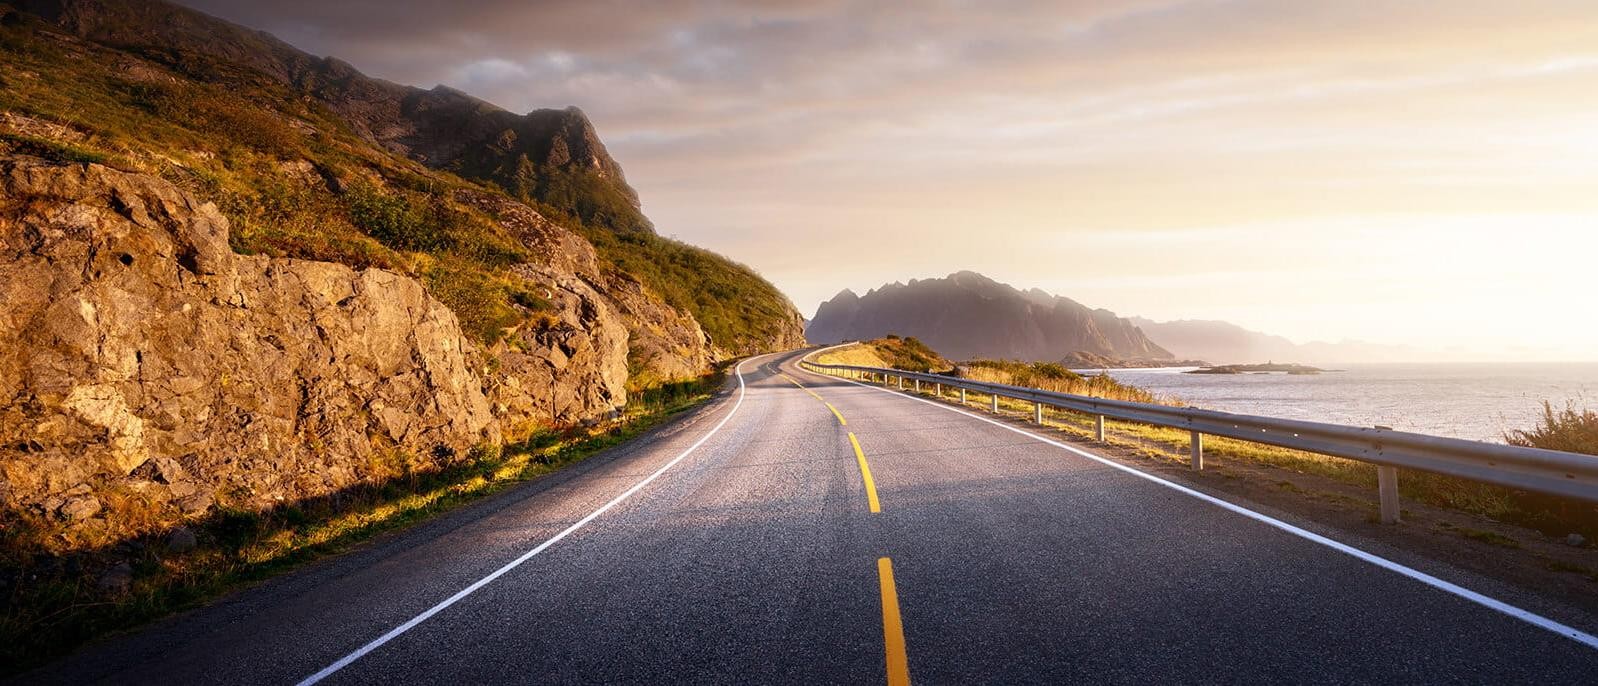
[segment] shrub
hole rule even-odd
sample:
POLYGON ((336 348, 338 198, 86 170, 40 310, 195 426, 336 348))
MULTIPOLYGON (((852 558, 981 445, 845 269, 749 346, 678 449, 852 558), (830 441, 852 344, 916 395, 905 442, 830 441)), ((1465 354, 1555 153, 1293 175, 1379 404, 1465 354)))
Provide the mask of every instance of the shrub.
POLYGON ((1563 410, 1555 411, 1550 401, 1543 401, 1544 412, 1537 426, 1528 430, 1516 430, 1505 433, 1505 441, 1513 445, 1598 455, 1598 413, 1588 409, 1576 410, 1573 402, 1568 402, 1563 410))
POLYGON ((477 340, 492 344, 502 339, 507 331, 524 323, 526 314, 513 305, 513 294, 523 292, 504 276, 490 272, 468 262, 457 259, 446 259, 428 269, 423 276, 430 293, 455 313, 463 331, 477 340))
POLYGON ((400 250, 430 252, 443 249, 448 242, 441 227, 426 210, 403 195, 385 193, 369 183, 357 183, 345 194, 350 220, 366 233, 386 245, 400 250))

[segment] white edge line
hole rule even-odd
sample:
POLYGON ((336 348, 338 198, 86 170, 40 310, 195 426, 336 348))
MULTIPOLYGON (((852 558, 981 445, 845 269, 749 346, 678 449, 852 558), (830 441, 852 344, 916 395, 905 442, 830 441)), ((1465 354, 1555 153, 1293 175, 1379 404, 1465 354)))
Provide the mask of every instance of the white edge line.
POLYGON ((820 374, 799 366, 801 370, 825 378, 836 379, 859 386, 931 405, 997 426, 1090 459, 1135 476, 1169 488, 1294 535, 1333 549, 1382 568, 1392 571, 1437 589, 1586 645, 1598 650, 1598 637, 1554 620, 1485 595, 1377 555, 1154 475, 1113 461, 1067 444, 955 407, 849 379, 820 374))
POLYGON ((732 408, 715 426, 675 457, 621 494, 560 532, 510 562, 400 625, 299 682, 296 686, 310 686, 335 673, 497 579, 576 531, 637 492, 684 459, 719 431, 737 412, 745 397, 745 382, 741 370, 744 363, 765 356, 761 355, 740 361, 734 371, 739 383, 739 394, 732 408))

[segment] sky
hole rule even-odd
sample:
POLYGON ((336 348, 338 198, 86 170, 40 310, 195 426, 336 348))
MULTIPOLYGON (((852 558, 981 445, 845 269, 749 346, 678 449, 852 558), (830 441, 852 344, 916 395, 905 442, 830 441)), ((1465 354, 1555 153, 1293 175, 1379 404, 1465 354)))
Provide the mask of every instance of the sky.
POLYGON ((515 111, 577 105, 589 115, 661 233, 710 248, 753 267, 787 293, 806 316, 835 292, 971 269, 1021 288, 1037 287, 1127 316, 1226 320, 1300 341, 1352 339, 1410 345, 1477 359, 1598 359, 1598 2, 1574 1, 1335 2, 1175 0, 903 3, 777 0, 718 2, 323 0, 187 0, 198 9, 271 33, 312 53, 338 56, 372 75, 417 86, 450 85, 515 111))

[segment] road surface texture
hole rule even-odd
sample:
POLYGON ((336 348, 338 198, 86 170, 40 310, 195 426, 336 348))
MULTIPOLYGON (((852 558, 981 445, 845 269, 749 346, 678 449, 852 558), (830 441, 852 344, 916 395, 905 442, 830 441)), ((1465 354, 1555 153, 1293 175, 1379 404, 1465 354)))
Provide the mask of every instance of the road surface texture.
MULTIPOLYGON (((45 683, 359 684, 364 683, 758 683, 1361 682, 1590 683, 1598 679, 1598 648, 1569 635, 1495 609, 1291 531, 976 416, 900 394, 799 371, 790 352, 744 362, 741 388, 657 434, 337 558, 323 561, 205 607, 88 648, 21 679, 45 683)), ((1560 620, 1590 632, 1587 617, 1560 620)))

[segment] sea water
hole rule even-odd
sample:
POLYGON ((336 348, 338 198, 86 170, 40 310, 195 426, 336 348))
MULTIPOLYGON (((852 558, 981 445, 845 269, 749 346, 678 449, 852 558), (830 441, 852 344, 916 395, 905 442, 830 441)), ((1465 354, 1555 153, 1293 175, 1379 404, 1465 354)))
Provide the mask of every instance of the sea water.
POLYGON ((1387 426, 1398 430, 1502 443, 1505 431, 1534 428, 1542 412, 1542 402, 1551 400, 1557 411, 1573 400, 1577 409, 1598 409, 1598 363, 1436 363, 1432 364, 1363 364, 1335 366, 1340 370, 1316 375, 1259 374, 1221 375, 1183 373, 1192 368, 1108 370, 1118 380, 1194 406, 1229 412, 1359 426, 1387 426))

